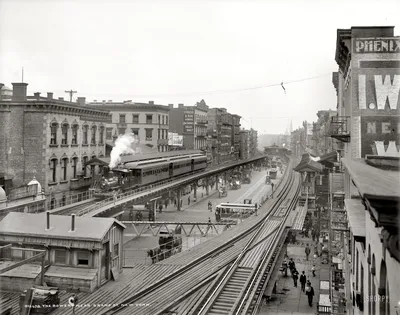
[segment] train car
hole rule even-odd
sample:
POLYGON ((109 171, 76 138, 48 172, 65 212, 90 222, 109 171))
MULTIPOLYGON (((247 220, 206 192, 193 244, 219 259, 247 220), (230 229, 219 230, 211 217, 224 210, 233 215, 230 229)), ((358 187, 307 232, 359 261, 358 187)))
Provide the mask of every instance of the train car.
POLYGON ((215 211, 217 219, 218 217, 217 221, 221 221, 226 222, 235 221, 249 217, 252 214, 257 210, 257 204, 251 204, 231 203, 220 203, 222 204, 216 206, 216 210, 215 211))

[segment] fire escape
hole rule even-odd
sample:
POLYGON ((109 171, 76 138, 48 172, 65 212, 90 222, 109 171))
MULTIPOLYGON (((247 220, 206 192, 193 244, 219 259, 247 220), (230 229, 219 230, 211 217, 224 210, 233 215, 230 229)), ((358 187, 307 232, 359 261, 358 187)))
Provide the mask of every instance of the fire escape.
POLYGON ((348 120, 351 118, 348 116, 334 116, 336 117, 331 117, 330 127, 330 131, 329 133, 330 137, 331 137, 338 140, 342 142, 350 142, 350 132, 348 129, 348 120))

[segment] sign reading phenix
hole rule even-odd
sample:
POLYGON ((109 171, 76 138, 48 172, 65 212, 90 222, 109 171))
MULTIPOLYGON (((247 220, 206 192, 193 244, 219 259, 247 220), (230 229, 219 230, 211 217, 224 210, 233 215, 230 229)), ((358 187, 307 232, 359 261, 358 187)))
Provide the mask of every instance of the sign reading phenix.
POLYGON ((400 53, 400 39, 396 38, 397 39, 355 39, 354 44, 354 52, 357 53, 400 53))
POLYGON ((359 103, 359 109, 368 109, 375 110, 373 109, 383 110, 388 109, 393 110, 400 109, 399 104, 400 80, 400 75, 384 75, 358 74, 358 81, 359 103), (389 108, 385 108, 387 104, 389 108))

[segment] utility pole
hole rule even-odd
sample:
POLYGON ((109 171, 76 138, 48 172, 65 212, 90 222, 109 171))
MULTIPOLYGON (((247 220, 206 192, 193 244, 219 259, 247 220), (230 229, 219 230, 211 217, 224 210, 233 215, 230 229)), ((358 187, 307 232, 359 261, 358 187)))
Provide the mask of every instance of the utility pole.
POLYGON ((77 93, 77 91, 73 91, 72 88, 70 91, 66 91, 64 92, 70 95, 70 102, 72 102, 72 100, 73 94, 77 93))

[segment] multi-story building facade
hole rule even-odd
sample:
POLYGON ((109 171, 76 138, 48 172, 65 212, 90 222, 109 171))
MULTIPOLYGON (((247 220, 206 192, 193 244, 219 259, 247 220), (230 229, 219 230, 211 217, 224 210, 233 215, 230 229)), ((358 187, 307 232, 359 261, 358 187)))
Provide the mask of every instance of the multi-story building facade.
POLYGON ((258 132, 255 130, 251 128, 249 132, 249 158, 252 158, 256 156, 258 151, 258 132))
POLYGON ((350 228, 344 234, 343 269, 347 307, 352 314, 395 314, 398 309, 400 262, 398 231, 400 227, 397 219, 399 215, 398 201, 400 197, 398 185, 398 173, 390 170, 398 167, 400 136, 399 128, 400 56, 399 37, 394 37, 394 27, 353 27, 349 29, 339 29, 337 33, 336 60, 340 70, 333 74, 333 82, 337 92, 337 116, 331 118, 329 135, 342 143, 342 155, 345 168, 344 180, 345 194, 345 210, 350 228), (396 165, 389 165, 394 159, 396 165))
POLYGON ((3 101, 12 100, 12 89, 6 86, 2 83, 0 83, 0 99, 3 101))
POLYGON ((330 110, 322 110, 317 112, 318 120, 313 123, 312 148, 318 156, 326 154, 333 151, 337 149, 336 142, 332 137, 328 137, 330 125, 331 118, 336 116, 337 112, 330 110))
POLYGON ((45 191, 54 193, 83 188, 87 188, 90 184, 90 177, 99 171, 94 168, 90 170, 83 166, 90 159, 97 156, 105 156, 105 127, 111 118, 108 111, 91 108, 85 104, 85 98, 78 98, 78 103, 64 101, 63 99, 53 99, 53 93, 47 93, 47 97, 41 97, 39 92, 32 97, 27 96, 27 83, 13 83, 13 92, 12 99, 4 101, 0 99, 0 156, 0 179, 4 182, 6 190, 12 187, 17 187, 28 184, 34 176, 45 191))
POLYGON ((120 135, 128 133, 134 134, 137 138, 138 143, 156 149, 160 152, 168 151, 169 114, 169 106, 157 105, 152 101, 148 103, 135 103, 131 101, 118 102, 106 101, 101 102, 95 101, 88 104, 95 108, 109 111, 112 117, 112 121, 107 123, 105 133, 107 144, 111 144, 120 135))
POLYGON ((249 157, 249 130, 242 129, 241 131, 240 129, 240 141, 239 158, 242 160, 248 159, 249 157))
POLYGON ((241 126, 240 122, 241 116, 237 115, 238 114, 233 114, 232 117, 233 121, 232 126, 232 145, 234 148, 234 159, 237 160, 239 159, 240 153, 240 126, 241 126))
POLYGON ((233 141, 232 136, 233 123, 232 114, 228 113, 225 108, 221 108, 222 112, 220 116, 220 139, 219 137, 220 143, 219 151, 220 159, 220 163, 228 162, 234 159, 234 147, 232 144, 233 141))
POLYGON ((178 135, 183 135, 183 147, 187 149, 192 149, 207 150, 207 131, 208 125, 207 114, 209 108, 203 100, 202 100, 193 106, 186 106, 183 104, 179 104, 178 108, 174 108, 172 104, 169 105, 170 126, 169 127, 170 132, 180 134, 178 135))

